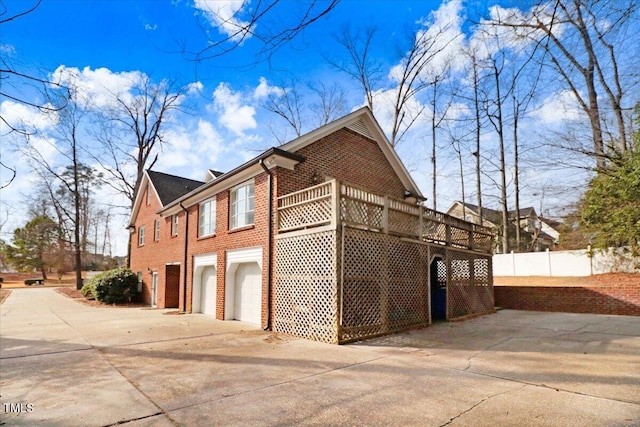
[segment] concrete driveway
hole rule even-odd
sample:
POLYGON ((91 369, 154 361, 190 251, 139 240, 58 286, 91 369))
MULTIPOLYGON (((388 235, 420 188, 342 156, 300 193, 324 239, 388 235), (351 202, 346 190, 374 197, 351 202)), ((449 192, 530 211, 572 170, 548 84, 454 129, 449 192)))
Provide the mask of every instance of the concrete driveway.
POLYGON ((205 315, 170 315, 171 311, 134 308, 92 308, 70 300, 51 289, 16 289, 0 308, 0 425, 102 426, 120 424, 130 426, 287 425, 310 424, 316 425, 525 426, 640 426, 640 317, 506 311, 465 322, 439 324, 432 327, 344 346, 328 345, 257 330, 245 323, 217 321, 205 315))

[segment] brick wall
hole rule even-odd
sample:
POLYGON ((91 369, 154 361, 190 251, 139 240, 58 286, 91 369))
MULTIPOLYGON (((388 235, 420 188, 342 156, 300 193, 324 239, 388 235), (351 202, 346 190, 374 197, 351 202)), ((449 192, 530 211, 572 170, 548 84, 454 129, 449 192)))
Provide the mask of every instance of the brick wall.
POLYGON ((343 128, 295 152, 307 158, 304 162, 296 166, 295 171, 283 170, 277 170, 277 197, 320 183, 313 181, 313 175, 318 176, 322 180, 327 177, 362 186, 376 193, 402 198, 404 194, 405 188, 376 142, 356 132, 343 128))
POLYGON ((179 214, 179 231, 177 236, 171 236, 171 217, 161 218, 155 213, 162 207, 152 190, 151 195, 147 200, 146 194, 149 190, 148 186, 143 189, 144 192, 140 209, 135 223, 136 229, 134 233, 130 235, 131 241, 131 256, 130 269, 135 272, 142 272, 143 282, 142 301, 150 305, 152 296, 151 283, 152 277, 150 273, 156 270, 158 274, 158 283, 157 306, 161 308, 166 307, 165 282, 166 284, 166 264, 182 264, 183 258, 185 217, 183 212, 179 214), (141 225, 145 225, 145 242, 143 246, 138 246, 138 233, 141 225), (154 241, 154 223, 155 219, 160 219, 160 237, 159 241, 154 241))
POLYGON ((496 306, 509 309, 539 311, 626 315, 640 316, 640 285, 609 285, 597 287, 536 287, 514 286, 498 286, 494 287, 496 306))
MULTIPOLYGON (((225 313, 224 302, 225 298, 226 266, 226 251, 259 246, 263 248, 263 266, 268 265, 266 250, 268 214, 268 177, 266 173, 262 173, 254 178, 254 225, 234 230, 229 230, 230 222, 229 212, 230 206, 230 190, 222 191, 216 195, 216 231, 214 235, 203 237, 198 237, 198 205, 189 208, 189 251, 187 263, 187 281, 186 312, 192 312, 193 282, 193 255, 217 253, 217 273, 216 318, 223 320, 225 313)), ((263 301, 266 301, 266 268, 263 268, 263 301)), ((262 323, 266 322, 266 305, 263 304, 262 323)), ((181 293, 180 305, 183 305, 181 293)))
MULTIPOLYGON (((216 194, 216 234, 204 237, 198 237, 198 205, 188 207, 188 252, 186 266, 184 266, 184 245, 186 233, 186 212, 180 212, 178 237, 170 235, 171 217, 161 218, 160 242, 153 242, 153 227, 160 205, 156 197, 150 197, 150 205, 145 204, 147 195, 143 194, 143 202, 136 223, 136 233, 132 234, 132 245, 131 266, 133 270, 143 272, 143 298, 148 304, 151 300, 151 276, 147 270, 158 271, 158 307, 164 307, 175 300, 175 295, 165 295, 167 264, 180 264, 179 308, 192 313, 193 283, 193 259, 195 255, 216 253, 217 257, 217 295, 216 318, 225 319, 226 250, 254 247, 262 247, 262 280, 263 286, 262 325, 266 324, 268 313, 268 288, 267 284, 268 266, 267 232, 268 226, 268 174, 262 173, 255 177, 255 198, 254 225, 237 230, 229 230, 230 189, 216 194), (137 246, 138 227, 144 224, 146 228, 145 246, 137 246), (186 267, 186 296, 184 282, 184 271, 186 267)), ((347 129, 341 129, 297 151, 307 159, 293 170, 277 169, 272 172, 274 192, 272 203, 273 210, 272 223, 275 230, 276 197, 317 184, 312 177, 317 176, 322 180, 329 177, 365 187, 375 192, 402 198, 405 188, 375 141, 347 129)))

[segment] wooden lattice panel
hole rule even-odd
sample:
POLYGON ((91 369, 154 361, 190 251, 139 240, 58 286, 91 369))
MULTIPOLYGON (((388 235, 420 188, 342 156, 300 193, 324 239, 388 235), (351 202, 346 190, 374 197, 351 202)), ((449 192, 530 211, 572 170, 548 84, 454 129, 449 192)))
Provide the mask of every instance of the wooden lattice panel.
POLYGON ((411 213, 393 209, 389 209, 388 214, 388 229, 390 233, 392 233, 409 236, 418 236, 419 234, 420 221, 418 216, 411 213))
POLYGON ((299 229, 329 224, 332 219, 333 206, 332 191, 332 183, 328 182, 304 190, 280 197, 278 200, 278 228, 279 232, 291 231, 299 229))
POLYGON ((275 310, 273 321, 275 331, 286 333, 309 339, 330 343, 338 343, 337 251, 336 240, 336 231, 325 231, 289 237, 278 238, 276 245, 276 264, 274 304, 275 310))
POLYGON ((390 237, 389 242, 388 270, 389 274, 389 294, 388 313, 389 331, 403 330, 409 327, 429 325, 429 270, 427 246, 402 241, 390 237))
POLYGON ((328 197, 290 206, 280 209, 279 214, 279 231, 289 231, 309 227, 329 224, 331 220, 332 208, 332 204, 330 197, 328 197))
POLYGON ((454 319, 470 315, 489 312, 494 309, 494 301, 492 281, 490 271, 491 258, 485 257, 479 257, 473 254, 464 253, 448 249, 449 279, 447 286, 447 319, 454 319))
POLYGON ((369 228, 381 230, 383 226, 383 206, 369 202, 345 197, 341 199, 341 219, 343 222, 353 224, 353 225, 360 224, 369 228))
POLYGON ((383 271, 382 260, 386 259, 386 249, 383 234, 348 228, 344 228, 343 245, 342 300, 341 341, 357 339, 379 334, 384 331, 383 321, 384 317, 381 309, 383 293, 386 292, 386 282, 383 271))
POLYGON ((452 226, 450 228, 450 236, 449 241, 452 245, 461 247, 466 248, 471 248, 469 239, 470 233, 468 230, 452 226))
POLYGON ((340 341, 345 342, 429 324, 428 257, 426 246, 415 243, 403 241, 398 237, 370 231, 345 227, 344 232, 342 298, 342 317, 340 341))

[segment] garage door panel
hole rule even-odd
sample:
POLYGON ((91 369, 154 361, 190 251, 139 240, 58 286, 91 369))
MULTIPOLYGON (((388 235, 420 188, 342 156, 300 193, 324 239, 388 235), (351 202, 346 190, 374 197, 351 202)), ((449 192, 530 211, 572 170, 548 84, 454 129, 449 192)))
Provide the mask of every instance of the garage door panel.
POLYGON ((234 319, 259 325, 261 324, 262 294, 262 277, 261 270, 258 264, 254 262, 252 263, 245 263, 239 264, 235 273, 234 312, 234 319))
POLYGON ((201 282, 201 297, 200 312, 205 314, 216 315, 216 300, 217 276, 215 267, 211 266, 205 268, 202 273, 201 282))

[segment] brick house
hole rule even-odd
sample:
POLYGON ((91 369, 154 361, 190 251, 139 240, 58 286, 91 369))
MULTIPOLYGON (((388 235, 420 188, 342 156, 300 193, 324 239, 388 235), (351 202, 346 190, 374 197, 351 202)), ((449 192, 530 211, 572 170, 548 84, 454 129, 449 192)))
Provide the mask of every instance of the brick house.
MULTIPOLYGON (((151 171, 145 173, 130 219, 131 269, 139 274, 144 302, 160 308, 176 308, 189 313, 207 313, 221 320, 241 320, 263 328, 269 328, 331 342, 340 342, 336 313, 331 309, 330 332, 324 338, 299 330, 302 324, 309 330, 314 322, 309 316, 297 323, 298 330, 289 330, 292 321, 279 321, 278 310, 292 312, 300 309, 300 304, 292 302, 293 295, 288 287, 302 276, 294 272, 292 277, 280 268, 291 255, 288 244, 304 236, 317 236, 318 231, 337 230, 340 219, 340 193, 352 188, 360 188, 418 210, 416 203, 424 197, 391 146, 369 109, 364 107, 277 148, 272 148, 225 174, 209 170, 203 182, 196 181, 151 171)), ((332 291, 323 291, 332 307, 337 305, 338 293, 333 285, 332 291)), ((310 282, 314 293, 325 283, 318 279, 310 282)), ((331 259, 336 259, 339 248, 335 247, 329 249, 331 259)), ((422 315, 422 322, 431 323, 429 310, 422 315)), ((334 268, 331 283, 338 283, 334 268)), ((313 247, 304 255, 313 257, 313 247)), ((355 225, 345 220, 342 226, 355 225)))

